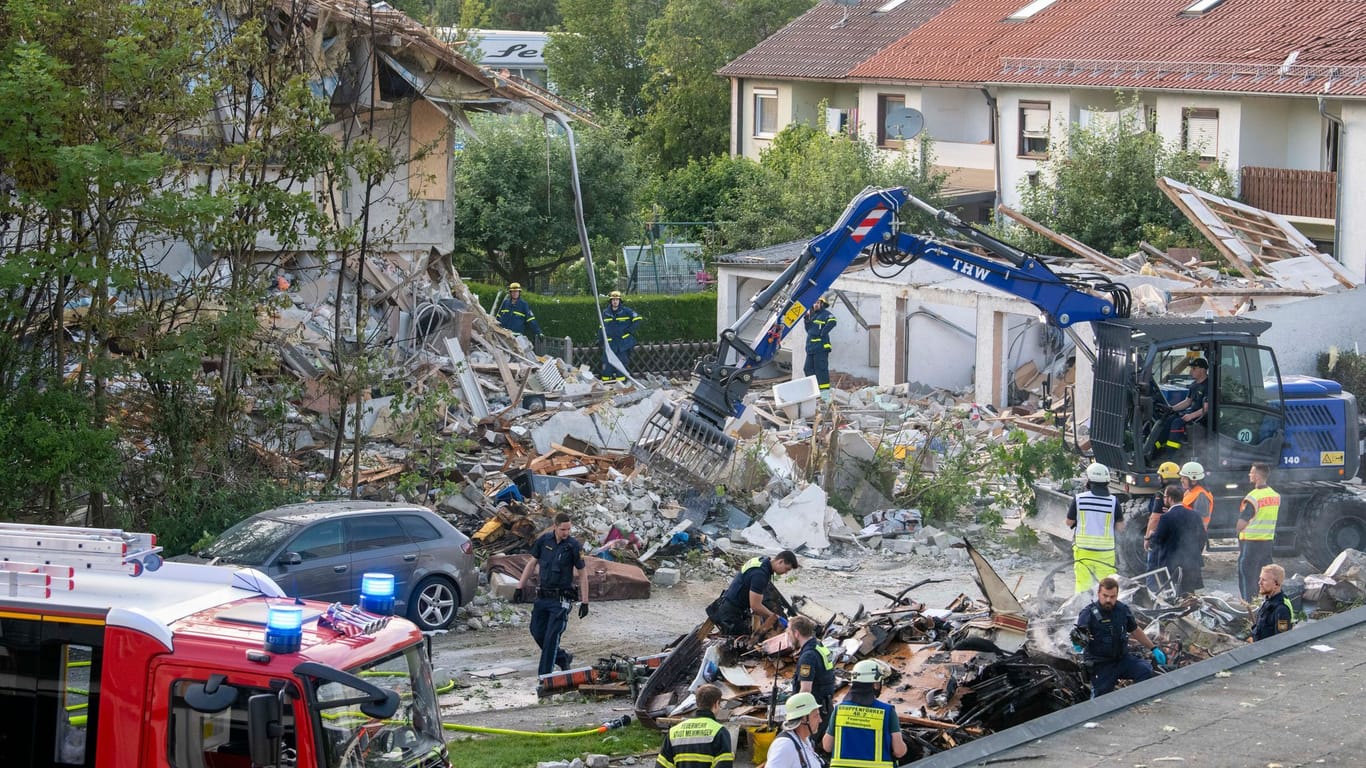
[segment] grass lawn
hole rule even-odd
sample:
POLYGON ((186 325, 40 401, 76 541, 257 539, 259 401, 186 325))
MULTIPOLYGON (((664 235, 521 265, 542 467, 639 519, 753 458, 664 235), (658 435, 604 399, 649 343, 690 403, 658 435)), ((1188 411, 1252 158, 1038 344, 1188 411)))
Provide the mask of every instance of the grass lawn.
POLYGON ((590 753, 623 756, 657 752, 662 743, 663 733, 633 723, 628 727, 603 733, 569 737, 470 734, 458 732, 448 734, 448 739, 464 739, 470 735, 476 738, 453 742, 447 747, 452 763, 459 768, 527 768, 543 761, 569 761, 590 753))

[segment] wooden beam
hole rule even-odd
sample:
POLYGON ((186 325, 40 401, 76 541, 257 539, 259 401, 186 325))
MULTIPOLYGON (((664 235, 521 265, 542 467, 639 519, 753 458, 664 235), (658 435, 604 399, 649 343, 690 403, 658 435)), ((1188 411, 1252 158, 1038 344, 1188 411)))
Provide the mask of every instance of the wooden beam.
POLYGON ((1001 203, 997 208, 1000 212, 1016 221, 1028 229, 1071 251, 1097 266, 1102 267, 1112 272, 1125 273, 1133 273, 1137 271, 1123 263, 1119 262, 1067 235, 1056 232, 1001 203))
MULTIPOLYGON (((1188 193, 1173 187, 1165 177, 1156 179, 1158 186, 1187 218, 1216 248, 1239 273, 1251 280, 1257 280, 1255 273, 1245 264, 1240 256, 1231 251, 1220 235, 1216 234, 1196 211, 1191 202, 1184 198, 1189 195, 1201 204, 1201 209, 1208 210, 1201 199, 1193 193, 1188 193)), ((1208 211, 1212 215, 1218 216, 1212 211, 1208 211)))

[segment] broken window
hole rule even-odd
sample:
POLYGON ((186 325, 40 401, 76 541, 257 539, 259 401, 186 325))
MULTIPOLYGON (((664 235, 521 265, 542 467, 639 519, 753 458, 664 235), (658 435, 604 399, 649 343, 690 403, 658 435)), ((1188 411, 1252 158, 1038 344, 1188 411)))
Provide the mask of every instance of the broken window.
POLYGON ((1048 158, 1049 148, 1050 102, 1031 102, 1021 101, 1019 108, 1020 133, 1019 148, 1019 155, 1025 157, 1048 158))
POLYGON ((1218 151, 1219 113, 1217 109, 1201 108, 1188 108, 1183 110, 1183 149, 1198 154, 1202 160, 1211 161, 1217 159, 1218 151))
POLYGON ((899 138, 892 138, 887 125, 889 116, 896 110, 904 111, 905 103, 905 95, 899 95, 879 94, 878 99, 878 130, 877 143, 879 147, 891 149, 901 149, 904 142, 899 138))
POLYGON ((754 89, 754 136, 759 137, 771 137, 777 134, 778 128, 778 97, 776 89, 754 89))

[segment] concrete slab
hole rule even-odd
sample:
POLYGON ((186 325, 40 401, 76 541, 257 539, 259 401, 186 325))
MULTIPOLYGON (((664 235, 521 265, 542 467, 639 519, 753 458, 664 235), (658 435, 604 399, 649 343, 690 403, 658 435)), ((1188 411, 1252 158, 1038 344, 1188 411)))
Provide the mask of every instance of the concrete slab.
POLYGON ((812 484, 774 503, 765 513, 762 519, 771 529, 785 549, 796 549, 804 545, 809 548, 823 550, 830 546, 827 530, 827 497, 825 491, 817 485, 812 484))

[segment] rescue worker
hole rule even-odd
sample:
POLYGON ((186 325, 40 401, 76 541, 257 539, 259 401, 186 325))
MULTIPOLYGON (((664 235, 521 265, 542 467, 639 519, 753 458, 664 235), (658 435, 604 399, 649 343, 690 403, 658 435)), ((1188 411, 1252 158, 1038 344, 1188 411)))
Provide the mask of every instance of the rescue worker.
MULTIPOLYGON (((1159 466, 1157 473, 1164 487, 1154 494, 1150 502, 1148 519, 1145 532, 1144 547, 1146 554, 1146 570, 1151 571, 1161 567, 1160 554, 1151 547, 1150 541, 1162 516, 1168 506, 1165 489, 1179 483, 1179 467, 1174 462, 1166 461, 1159 466)), ((1155 591, 1158 587, 1155 576, 1151 576, 1147 579, 1149 588, 1155 591)))
POLYGON ((521 283, 513 282, 508 285, 508 295, 501 303, 496 314, 497 321, 504 328, 514 333, 522 334, 534 342, 537 337, 541 335, 541 330, 532 310, 527 302, 521 298, 521 283))
POLYGON ((806 616, 797 616, 790 621, 788 629, 792 645, 797 651, 797 665, 792 684, 792 694, 811 693, 820 705, 820 719, 818 733, 822 731, 831 710, 835 681, 834 660, 829 648, 817 637, 817 624, 806 616))
POLYGON ((894 707, 877 699, 884 675, 881 664, 872 658, 856 663, 852 673, 850 691, 844 700, 834 708, 828 727, 822 738, 823 750, 831 755, 830 768, 890 768, 907 753, 907 746, 900 728, 899 719, 894 707))
POLYGON ((624 382, 629 368, 630 355, 636 344, 636 329, 642 318, 633 310, 623 304, 622 295, 619 291, 612 291, 609 296, 608 306, 603 310, 602 317, 603 325, 606 335, 606 344, 618 358, 625 370, 618 370, 610 364, 605 352, 602 359, 600 379, 604 381, 624 382))
POLYGON ((1116 569, 1115 541, 1116 533, 1122 529, 1122 512, 1117 498, 1109 490, 1110 469, 1099 463, 1091 463, 1086 470, 1088 489, 1076 495, 1068 510, 1067 525, 1074 530, 1074 569, 1076 594, 1089 591, 1101 575, 1114 573, 1116 569))
POLYGON ((1186 425, 1186 439, 1189 443, 1194 426, 1203 423, 1208 412, 1208 400, 1207 393, 1209 363, 1203 358, 1196 358, 1190 362, 1190 372, 1193 380, 1189 387, 1186 398, 1172 406, 1170 411, 1153 429, 1145 455, 1150 464, 1162 451, 1179 449, 1182 444, 1171 438, 1172 427, 1179 421, 1186 425))
POLYGON ((813 745, 813 739, 820 737, 821 707, 811 693, 797 693, 785 701, 785 719, 782 725, 782 731, 770 745, 766 757, 765 768, 821 768, 823 764, 813 745))
POLYGON ((1182 486, 1185 492, 1182 500, 1182 504, 1192 509, 1201 517, 1204 527, 1208 531, 1214 503, 1214 499, 1211 492, 1200 483, 1205 477, 1205 470, 1199 462, 1191 461, 1183 464, 1180 473, 1182 486))
POLYGON ((675 725, 670 729, 657 757, 656 765, 660 768, 732 768, 734 758, 731 740, 728 730, 716 718, 715 709, 723 696, 720 688, 711 684, 703 684, 695 691, 696 711, 694 716, 675 725))
POLYGON ((778 615, 762 603, 774 574, 783 575, 799 567, 796 556, 791 550, 784 550, 772 558, 764 557, 755 557, 746 562, 723 593, 707 607, 707 614, 724 635, 738 636, 751 634, 751 617, 761 618, 764 626, 775 620, 785 629, 788 625, 786 618, 778 615))
POLYGON ((1097 598, 1081 612, 1071 634, 1074 650, 1082 653, 1091 678, 1093 699, 1113 691, 1121 678, 1138 682, 1152 677, 1154 673, 1150 665, 1127 651, 1127 639, 1132 638, 1151 651, 1159 666, 1168 663, 1165 654, 1138 627, 1129 607, 1118 600, 1119 586, 1118 578, 1111 575, 1100 580, 1097 598))
POLYGON ((812 302, 811 310, 804 316, 804 324, 807 337, 805 349, 806 356, 803 371, 803 376, 815 376, 822 396, 827 399, 830 388, 829 364, 829 355, 831 350, 830 333, 837 326, 837 319, 829 309, 829 302, 824 296, 812 302))
POLYGON ((528 580, 534 568, 539 567, 538 585, 529 630, 541 650, 537 675, 550 674, 557 665, 563 670, 569 670, 573 656, 559 647, 561 637, 567 625, 571 604, 580 600, 578 615, 581 620, 588 615, 588 579, 582 544, 571 535, 572 524, 569 514, 561 512, 555 516, 553 529, 541 535, 531 547, 531 557, 521 574, 518 585, 518 592, 525 595, 528 580), (573 577, 577 569, 579 578, 578 589, 574 588, 573 577))
POLYGON ((1250 601, 1258 584, 1263 567, 1272 563, 1275 534, 1281 500, 1280 495, 1268 485, 1270 470, 1269 464, 1253 463, 1247 475, 1254 488, 1241 501, 1239 518, 1236 524, 1239 541, 1238 572, 1240 593, 1244 601, 1250 601))
POLYGON ((1250 641, 1261 640, 1289 630, 1292 626, 1294 613, 1292 604, 1282 591, 1285 574, 1284 568, 1276 564, 1268 564, 1261 569, 1258 584, 1260 593, 1264 598, 1258 610, 1250 641))
POLYGON ((1164 491, 1170 506, 1162 516, 1158 526, 1152 537, 1152 550, 1159 553, 1158 567, 1166 567, 1180 595, 1191 594, 1203 588, 1203 552, 1206 542, 1206 533, 1200 518, 1194 511, 1180 503, 1182 491, 1177 485, 1170 485, 1164 491))

